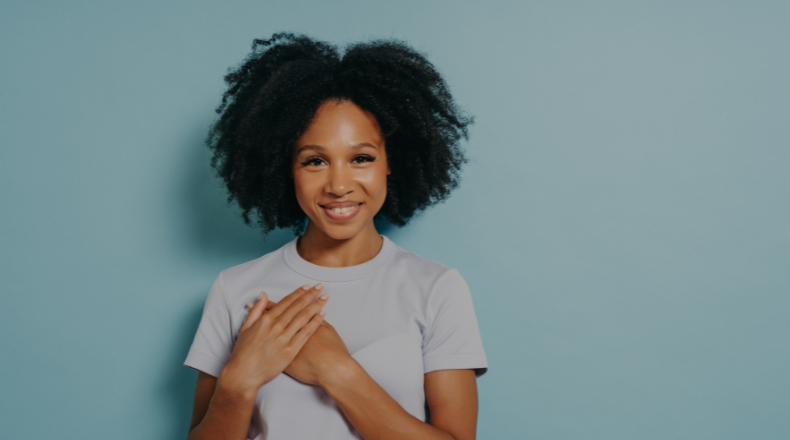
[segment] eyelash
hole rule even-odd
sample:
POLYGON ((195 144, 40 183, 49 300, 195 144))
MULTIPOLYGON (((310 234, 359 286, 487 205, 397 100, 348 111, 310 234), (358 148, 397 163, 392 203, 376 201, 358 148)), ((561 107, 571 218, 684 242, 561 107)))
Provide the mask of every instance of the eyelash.
MULTIPOLYGON (((316 161, 323 161, 323 159, 316 157, 312 157, 301 163, 302 166, 306 166, 311 165, 316 161)), ((375 158, 371 156, 363 155, 359 155, 354 157, 354 160, 359 159, 364 159, 365 162, 371 162, 375 161, 375 158)))

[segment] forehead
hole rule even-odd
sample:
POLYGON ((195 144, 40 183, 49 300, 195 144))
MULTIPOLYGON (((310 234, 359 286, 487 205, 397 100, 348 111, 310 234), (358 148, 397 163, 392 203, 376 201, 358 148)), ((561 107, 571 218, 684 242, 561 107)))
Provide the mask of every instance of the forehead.
POLYGON ((350 147, 364 143, 369 143, 376 147, 383 147, 384 145, 379 126, 374 116, 349 100, 331 100, 323 103, 319 108, 307 129, 299 139, 296 146, 315 145, 330 148, 350 147))

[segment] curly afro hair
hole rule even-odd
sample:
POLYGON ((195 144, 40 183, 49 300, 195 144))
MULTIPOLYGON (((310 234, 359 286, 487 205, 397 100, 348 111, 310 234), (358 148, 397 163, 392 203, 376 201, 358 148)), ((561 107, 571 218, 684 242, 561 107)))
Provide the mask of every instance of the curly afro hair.
POLYGON ((460 138, 468 139, 467 127, 474 119, 464 116, 454 103, 445 82, 426 57, 398 40, 380 40, 351 44, 342 56, 335 46, 300 35, 277 33, 267 40, 254 40, 251 53, 236 69, 230 69, 225 78, 228 87, 216 112, 221 115, 210 129, 206 142, 213 151, 212 165, 229 190, 228 202, 238 201, 245 223, 251 224, 251 215, 255 216, 265 235, 276 228, 291 228, 297 234, 305 227, 307 217, 298 204, 291 170, 295 144, 308 127, 322 102, 333 99, 349 100, 376 117, 386 146, 387 161, 392 172, 387 179, 387 197, 375 219, 385 218, 391 224, 403 226, 419 211, 445 200, 458 183, 461 165, 467 161, 459 145, 460 138))

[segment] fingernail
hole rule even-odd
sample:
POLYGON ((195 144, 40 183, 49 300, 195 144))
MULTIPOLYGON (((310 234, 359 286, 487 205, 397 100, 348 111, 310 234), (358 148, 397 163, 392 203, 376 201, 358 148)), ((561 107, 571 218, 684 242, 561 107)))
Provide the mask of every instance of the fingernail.
POLYGON ((254 307, 254 303, 252 302, 248 302, 246 306, 248 310, 252 309, 254 307))
POLYGON ((325 293, 319 297, 321 298, 319 299, 325 300, 329 298, 327 297, 329 297, 327 293, 325 293))
POLYGON ((319 311, 318 314, 323 316, 324 315, 326 314, 326 311, 322 309, 322 310, 319 311))
POLYGON ((314 286, 314 288, 317 290, 321 290, 323 288, 323 284, 321 283, 319 283, 314 286))
POLYGON ((309 290, 311 286, 310 284, 307 284, 302 286, 302 289, 307 290, 309 290))
POLYGON ((260 294, 258 299, 260 299, 258 300, 262 299, 265 293, 265 292, 262 291, 260 294))

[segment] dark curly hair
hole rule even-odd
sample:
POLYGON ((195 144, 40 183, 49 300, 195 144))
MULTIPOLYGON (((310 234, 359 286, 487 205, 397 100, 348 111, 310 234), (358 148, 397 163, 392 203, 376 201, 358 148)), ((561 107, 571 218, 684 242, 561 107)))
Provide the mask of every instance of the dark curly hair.
POLYGON ((467 161, 459 145, 460 138, 468 139, 467 127, 474 119, 464 116, 454 103, 445 82, 426 57, 398 40, 380 40, 351 44, 341 58, 336 46, 301 35, 278 33, 267 40, 254 39, 251 53, 236 69, 230 69, 225 78, 228 87, 216 112, 221 115, 211 127, 206 143, 213 151, 212 166, 223 180, 229 192, 228 202, 237 201, 241 208, 244 221, 249 225, 254 214, 265 235, 276 228, 292 228, 296 234, 305 226, 307 216, 298 205, 291 170, 295 144, 308 127, 322 102, 333 99, 348 100, 372 114, 378 122, 386 147, 387 160, 392 173, 388 176, 386 200, 375 218, 383 218, 397 226, 404 226, 415 213, 446 199, 458 183, 460 166, 467 161))

